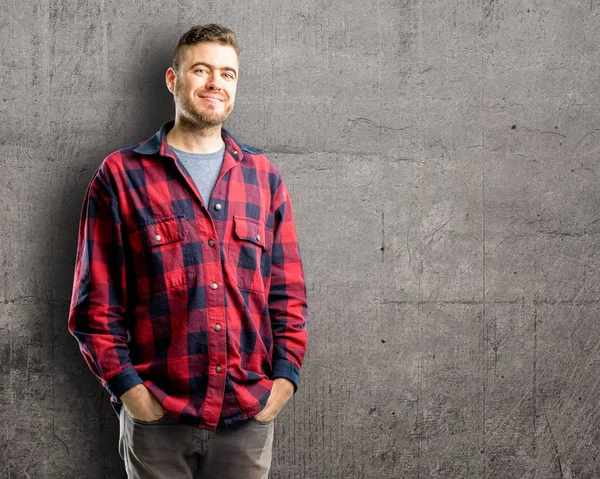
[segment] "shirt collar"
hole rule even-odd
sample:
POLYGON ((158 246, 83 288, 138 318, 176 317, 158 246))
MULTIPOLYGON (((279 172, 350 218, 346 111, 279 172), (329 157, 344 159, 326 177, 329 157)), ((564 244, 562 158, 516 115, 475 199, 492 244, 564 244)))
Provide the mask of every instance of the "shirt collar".
MULTIPOLYGON (((171 156, 168 152, 173 153, 166 140, 166 135, 174 127, 174 120, 170 120, 162 125, 162 127, 150 138, 136 147, 133 151, 145 155, 154 155, 158 153, 162 156, 171 156)), ((230 153, 235 160, 240 161, 243 157, 243 153, 238 141, 224 128, 222 128, 221 133, 222 138, 225 143, 225 150, 230 153)))

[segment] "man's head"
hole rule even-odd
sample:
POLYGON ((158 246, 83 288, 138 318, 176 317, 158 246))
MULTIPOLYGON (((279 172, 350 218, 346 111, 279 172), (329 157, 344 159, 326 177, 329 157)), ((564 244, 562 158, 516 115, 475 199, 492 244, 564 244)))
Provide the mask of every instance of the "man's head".
POLYGON ((174 53, 172 66, 166 71, 166 81, 168 89, 173 93, 178 120, 192 127, 211 127, 220 125, 227 119, 233 110, 239 69, 239 49, 234 32, 215 23, 192 28, 181 37, 174 53))

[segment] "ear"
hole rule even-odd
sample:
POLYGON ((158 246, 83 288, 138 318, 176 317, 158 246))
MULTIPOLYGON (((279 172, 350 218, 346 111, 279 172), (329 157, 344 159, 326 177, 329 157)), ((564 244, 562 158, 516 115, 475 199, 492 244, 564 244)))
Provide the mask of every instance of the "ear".
POLYGON ((171 93, 174 93, 174 85, 176 77, 176 73, 172 67, 169 67, 166 72, 165 77, 166 86, 171 93))

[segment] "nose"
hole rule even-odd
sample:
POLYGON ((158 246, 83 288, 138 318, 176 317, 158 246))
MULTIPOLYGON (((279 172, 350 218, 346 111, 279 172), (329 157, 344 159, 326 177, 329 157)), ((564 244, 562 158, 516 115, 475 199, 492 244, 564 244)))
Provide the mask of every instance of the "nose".
POLYGON ((206 87, 207 89, 212 90, 221 90, 222 88, 220 82, 220 77, 214 73, 211 73, 211 74, 207 80, 206 87))

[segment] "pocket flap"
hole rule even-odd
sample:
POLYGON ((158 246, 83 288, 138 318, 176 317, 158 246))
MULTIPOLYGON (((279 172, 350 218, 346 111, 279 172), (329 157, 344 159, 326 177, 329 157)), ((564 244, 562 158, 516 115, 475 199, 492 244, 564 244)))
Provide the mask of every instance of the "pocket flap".
POLYGON ((264 226, 261 222, 251 218, 240 216, 233 216, 234 224, 234 230, 236 235, 239 239, 249 241, 260 246, 266 250, 268 250, 272 247, 273 241, 273 230, 264 226))
POLYGON ((142 244, 144 248, 150 248, 154 246, 167 244, 178 241, 183 239, 185 235, 185 231, 183 227, 182 218, 174 216, 158 220, 157 222, 144 227, 140 231, 140 236, 142 244))

